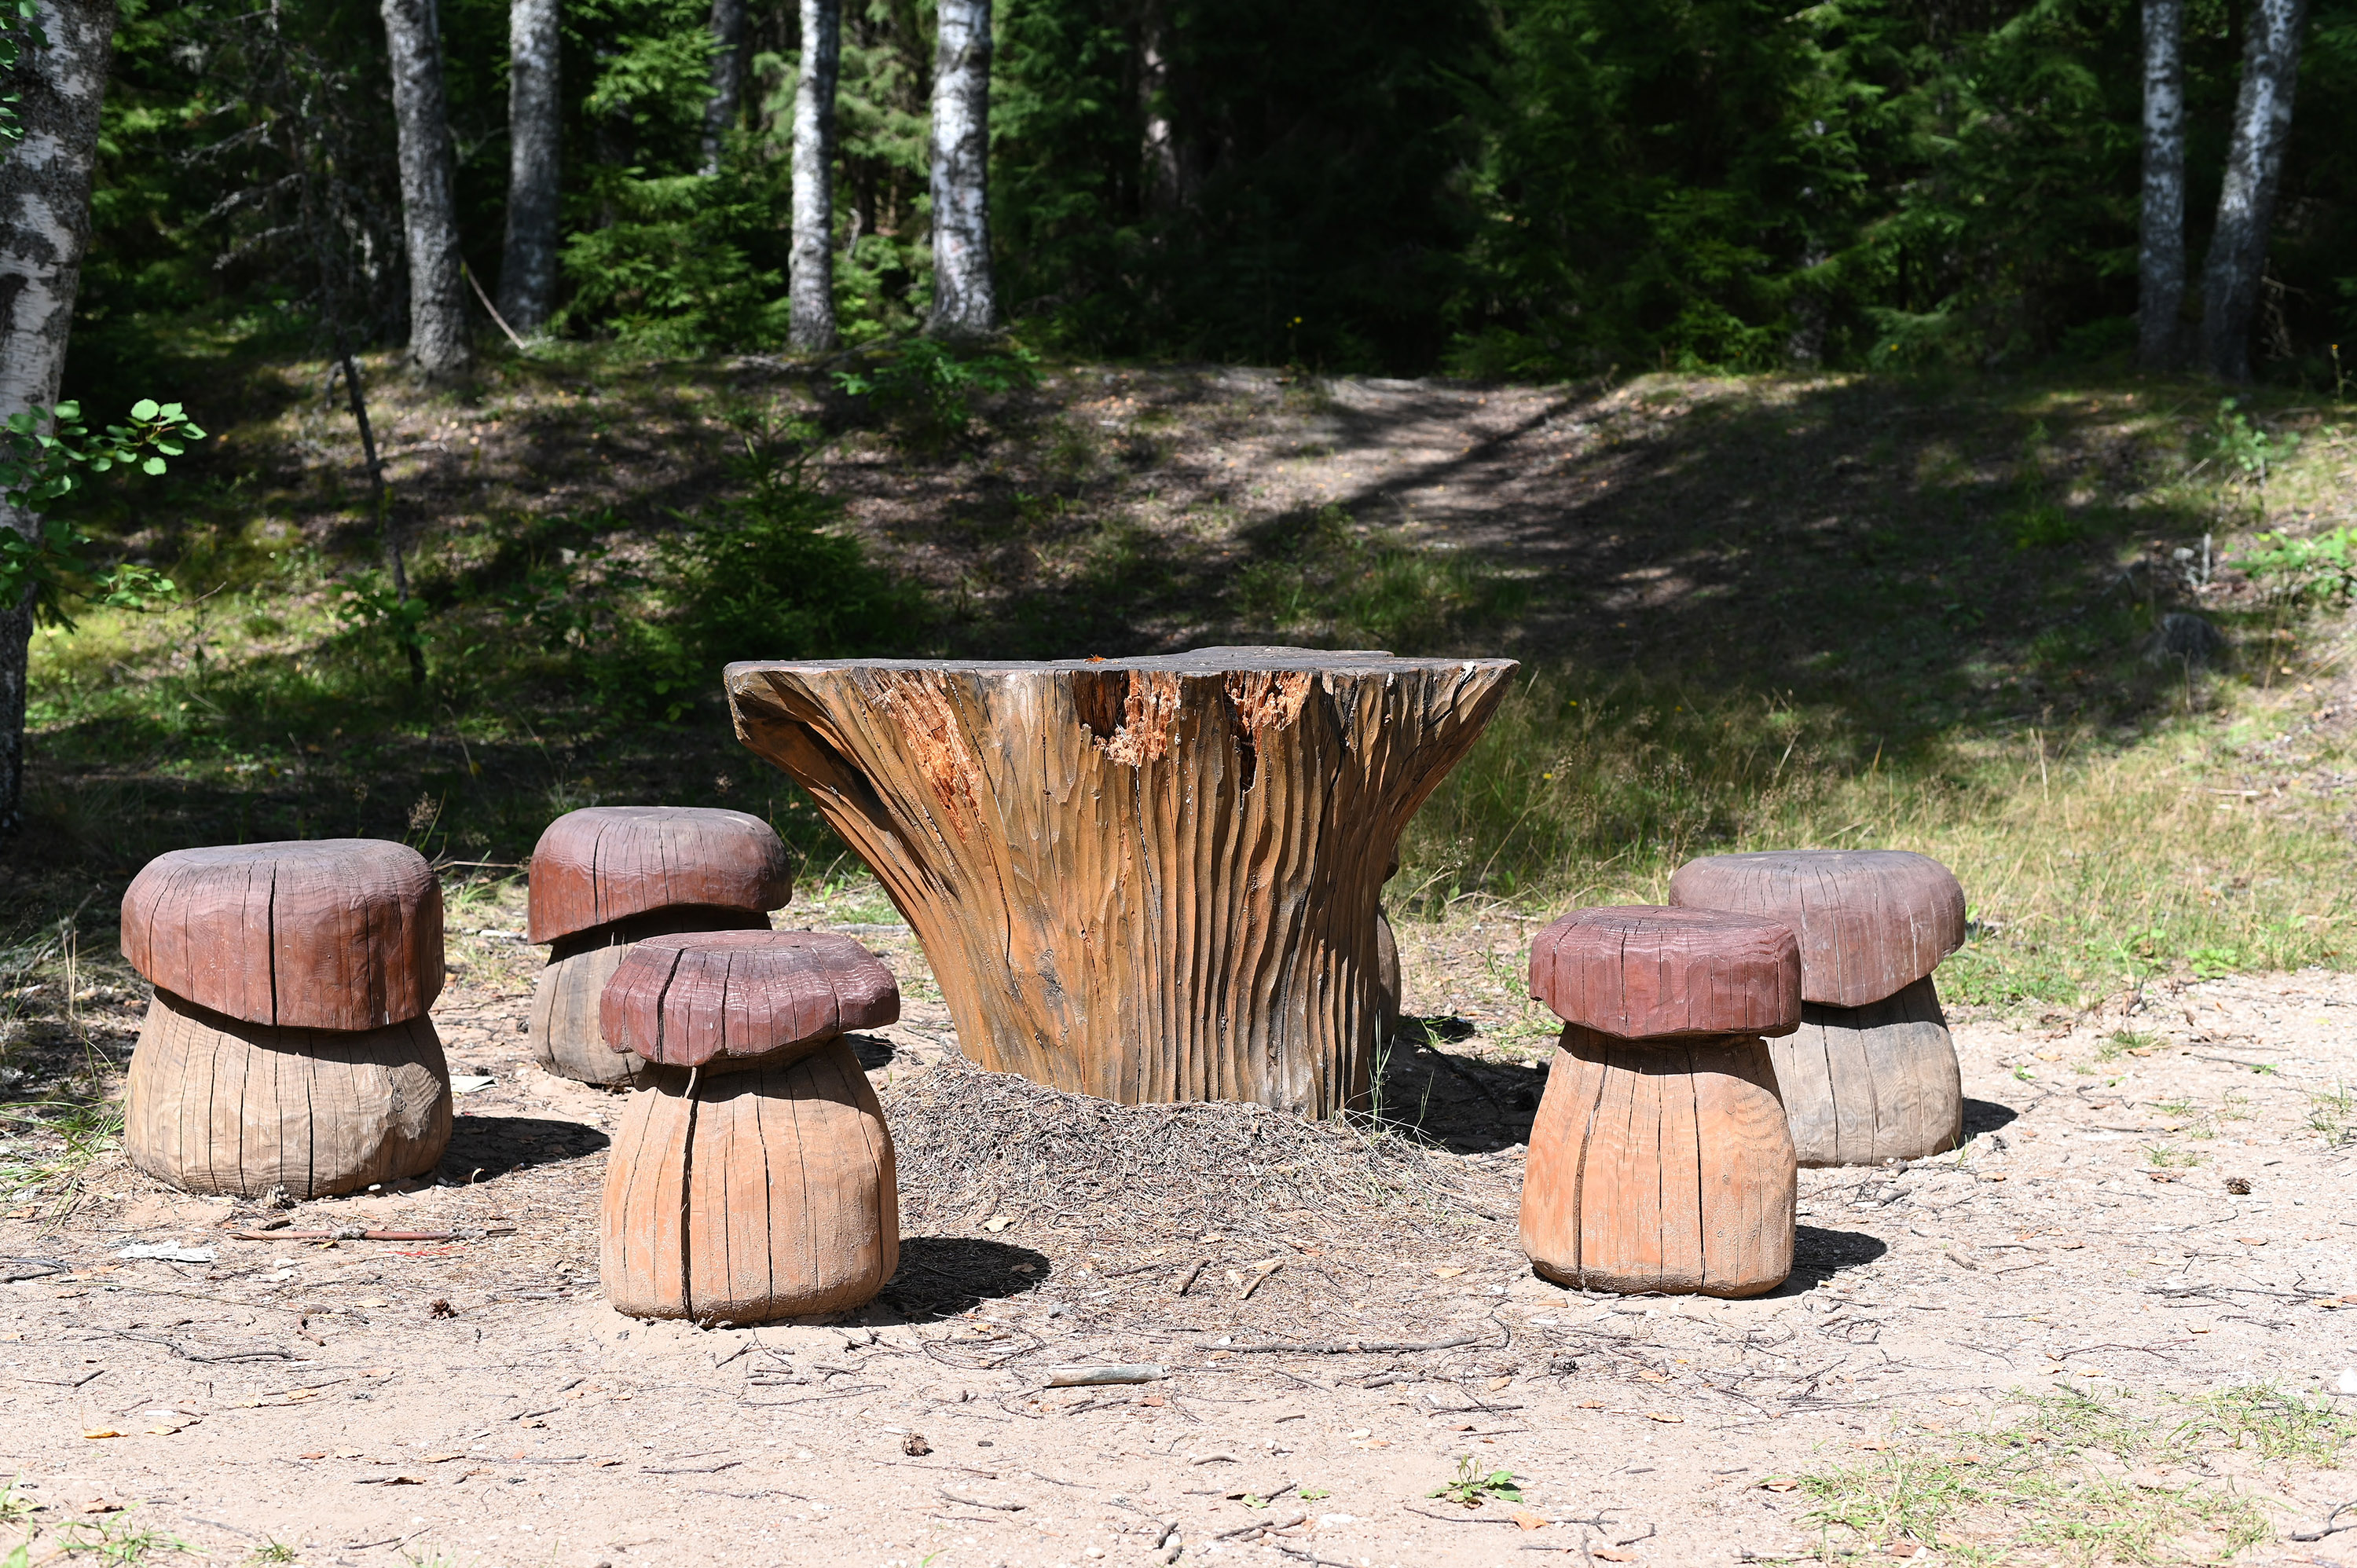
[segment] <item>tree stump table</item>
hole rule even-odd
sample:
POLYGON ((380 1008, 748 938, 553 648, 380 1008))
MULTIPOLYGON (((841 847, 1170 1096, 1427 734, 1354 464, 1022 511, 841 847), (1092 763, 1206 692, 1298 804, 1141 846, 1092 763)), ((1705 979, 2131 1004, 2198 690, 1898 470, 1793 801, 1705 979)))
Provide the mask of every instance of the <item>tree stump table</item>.
POLYGON ((1361 1101, 1383 1012, 1378 895, 1407 820, 1473 743, 1506 689, 1514 663, 1274 648, 1213 648, 1171 656, 1042 662, 833 661, 734 663, 726 675, 739 738, 806 787, 831 825, 874 872, 924 946, 964 1049, 984 1066, 1122 1103, 1238 1099, 1324 1118, 1361 1101))
POLYGON ((277 1188, 300 1200, 430 1172, 447 1146, 453 1120, 447 1066, 427 1013, 443 984, 443 906, 438 884, 423 856, 400 843, 333 839, 188 849, 157 857, 135 878, 122 901, 122 951, 156 989, 126 1079, 124 1149, 134 1165, 187 1192, 261 1197, 277 1188))
POLYGON ((737 931, 653 937, 633 946, 602 995, 601 1015, 610 1047, 645 1058, 650 1082, 630 1101, 612 1141, 601 1210, 601 1281, 612 1305, 627 1315, 742 1325, 864 1305, 898 1269, 899 1207, 893 1148, 875 1094, 843 1034, 897 1021, 899 993, 889 972, 849 937, 805 932, 737 931))
POLYGON ((1887 1160, 1921 1158, 1955 1147, 1963 1134, 1961 1070, 1932 976, 1937 964, 1964 942, 1965 896, 1949 868, 1926 855, 1897 851, 1790 851, 1705 857, 1684 865, 1672 877, 1671 898, 1675 905, 1746 912, 1781 922, 1795 931, 1799 945, 1803 1006, 1799 1032, 1772 1042, 1770 1051, 1800 1163, 1811 1166, 1878 1165, 1887 1160))
POLYGON ((1541 1275, 1578 1289, 1746 1295, 1774 1288, 1792 1270, 1797 1165, 1762 1035, 1791 1033, 1801 1013, 1799 958, 1789 929, 1757 918, 1700 910, 1630 907, 1582 909, 1544 929, 1532 948, 1532 993, 1566 1021, 1529 1143, 1521 1218, 1523 1245, 1541 1275))
POLYGON ((677 807, 592 807, 566 813, 545 829, 533 852, 528 873, 528 940, 550 945, 550 958, 536 984, 526 1036, 541 1066, 560 1076, 608 1088, 634 1088, 646 1081, 644 1066, 635 1056, 608 1049, 598 1026, 600 994, 634 943, 654 935, 770 928, 767 912, 789 904, 794 877, 791 856, 775 831, 760 818, 730 810, 677 807))

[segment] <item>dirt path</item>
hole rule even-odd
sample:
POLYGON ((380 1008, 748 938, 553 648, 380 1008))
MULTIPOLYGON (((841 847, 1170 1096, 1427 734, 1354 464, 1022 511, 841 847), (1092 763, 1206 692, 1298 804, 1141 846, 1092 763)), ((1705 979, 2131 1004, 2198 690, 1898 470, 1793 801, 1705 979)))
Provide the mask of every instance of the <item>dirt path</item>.
MULTIPOLYGON (((442 1186, 303 1206, 288 1227, 505 1225, 514 1233, 446 1245, 232 1240, 259 1212, 170 1195, 105 1157, 61 1221, 19 1208, 0 1230, 1 1266, 0 1460, 30 1506, 37 1563, 62 1544, 167 1531, 202 1561, 242 1563, 277 1541, 302 1563, 1138 1563, 1216 1561, 1370 1563, 1704 1563, 1890 1548, 1951 1485, 1981 1487, 1939 1531, 2025 1562, 2131 1540, 2169 1559, 2357 1563, 2357 1530, 2295 1543, 2357 1487, 2327 1463, 2344 1446, 2357 1358, 2357 977, 2308 972, 2201 983, 2048 1028, 1962 1023, 1970 1147, 1900 1173, 1803 1172, 1800 1267, 1785 1289, 1751 1302, 1581 1296, 1532 1277, 1508 1219, 1546 1040, 1512 986, 1518 923, 1405 928, 1411 1007, 1435 1026, 1395 1049, 1385 1088, 1394 1115, 1422 1122, 1437 1150, 1207 1115, 1221 1134, 1292 1138, 1286 1161, 1208 1195, 1183 1176, 1110 1182, 1077 1143, 1071 1169, 1008 1163, 979 1191, 930 1153, 977 1074, 948 1058, 946 1018, 908 939, 837 908, 904 976, 908 1021, 862 1044, 910 1170, 904 1272, 882 1303, 845 1322, 743 1331, 628 1322, 597 1292, 595 1217, 604 1144, 620 1101, 533 1069, 520 1030, 534 952, 497 934, 458 940, 459 977, 436 1012, 454 1064, 496 1079, 467 1098, 442 1186), (1145 1388, 1043 1389, 1048 1366, 1142 1361, 1172 1370, 1145 1388), (1513 1475, 1522 1495, 1471 1509, 1431 1495, 1460 1466, 1513 1475), (135 1241, 210 1250, 210 1263, 121 1260, 135 1241), (1273 1339, 1361 1348, 1263 1353, 1273 1339), (1912 1514, 1885 1507, 1902 1471, 1912 1514)), ((102 1049, 128 1046, 129 1000, 91 1023, 102 1049)), ((1176 1124, 1097 1115, 1105 1145, 1176 1124)))

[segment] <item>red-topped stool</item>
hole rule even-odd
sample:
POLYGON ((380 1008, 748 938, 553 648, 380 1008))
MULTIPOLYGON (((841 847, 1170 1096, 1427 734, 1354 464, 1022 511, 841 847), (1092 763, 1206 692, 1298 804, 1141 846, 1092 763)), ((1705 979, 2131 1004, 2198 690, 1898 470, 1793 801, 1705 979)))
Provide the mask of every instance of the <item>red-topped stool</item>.
POLYGON ((872 1298, 898 1270, 899 1209, 893 1148, 878 1102, 844 1034, 897 1021, 899 997, 890 972, 849 937, 805 932, 732 931, 653 937, 633 945, 605 988, 600 1009, 606 1039, 642 1062, 648 1082, 631 1100, 612 1142, 601 1208, 601 1282, 613 1306, 630 1316, 739 1324, 856 1307, 872 1298))
POLYGON ((633 944, 651 937, 692 932, 770 929, 769 912, 789 904, 794 881, 792 857, 774 830, 760 818, 726 809, 658 807, 590 807, 561 816, 544 832, 530 862, 528 940, 550 945, 550 958, 537 985, 526 1031, 536 1058, 551 1073, 616 1089, 645 1083, 645 1068, 634 1057, 608 1050, 599 1026, 600 995, 633 944))
POLYGON ((1774 1288, 1792 1270, 1796 1187, 1795 1160, 1763 1037, 1794 1029, 1801 1013, 1799 953, 1789 928, 1751 917, 1684 908, 1618 907, 1579 910, 1548 926, 1534 943, 1529 972, 1533 994, 1566 1021, 1529 1144, 1521 1219, 1523 1245, 1542 1276, 1579 1289, 1747 1295, 1774 1288))
POLYGON ((126 1078, 124 1151, 135 1166, 187 1192, 260 1197, 280 1189, 298 1201, 425 1174, 436 1165, 451 1137, 452 1110, 447 1062, 427 1013, 444 983, 443 906, 438 882, 423 856, 403 844, 370 840, 322 840, 191 848, 157 856, 133 881, 122 900, 121 947, 128 961, 156 988, 126 1078))
POLYGON ((1932 977, 1938 962, 1962 944, 1965 932, 1965 896, 1949 868, 1925 855, 1898 851, 1791 851, 1706 857, 1681 866, 1671 881, 1671 900, 1678 906, 1744 912, 1784 923, 1795 932, 1801 954, 1803 1006, 1800 1030, 1771 1044, 1771 1055, 1800 1163, 1812 1166, 1864 1165, 1922 1157, 1955 1147, 1962 1138, 1963 1101, 1959 1065, 1932 977))

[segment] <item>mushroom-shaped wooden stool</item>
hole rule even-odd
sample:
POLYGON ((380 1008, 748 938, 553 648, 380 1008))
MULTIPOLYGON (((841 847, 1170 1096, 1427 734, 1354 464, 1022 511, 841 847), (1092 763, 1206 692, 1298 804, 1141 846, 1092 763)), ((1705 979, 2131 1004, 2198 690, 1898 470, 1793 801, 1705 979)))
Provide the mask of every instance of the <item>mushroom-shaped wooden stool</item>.
POLYGON ((1963 1103, 1959 1066, 1932 976, 1938 962, 1962 944, 1965 932, 1964 894, 1949 868, 1925 855, 1898 851, 1793 851, 1714 856, 1691 861, 1674 874, 1670 896, 1675 905, 1751 913, 1790 926, 1799 941, 1803 1005, 1800 1030, 1770 1047, 1799 1160, 1804 1165, 1878 1165, 1887 1160, 1920 1158, 1955 1147, 1962 1136, 1963 1103))
POLYGON ((732 931, 656 936, 633 945, 603 992, 601 1013, 607 1039, 644 1061, 649 1081, 630 1101, 612 1144, 602 1202, 601 1278, 611 1305, 630 1316, 737 1324, 849 1309, 869 1301, 898 1270, 899 1206, 893 1147, 877 1099, 843 1032, 888 1025, 899 1017, 898 984, 879 961, 848 937, 805 932, 732 931))
POLYGON ((443 907, 438 883, 423 857, 404 845, 371 840, 328 840, 194 848, 158 856, 134 879, 122 902, 121 941, 125 959, 156 988, 127 1075, 124 1148, 135 1166, 187 1192, 262 1197, 279 1187, 298 1200, 430 1172, 447 1147, 453 1120, 447 1063, 426 1013, 443 985, 443 907))
POLYGON ((1800 1019, 1799 960, 1790 929, 1752 917, 1678 908, 1625 907, 1580 909, 1541 932, 1530 958, 1532 993, 1566 1021, 1530 1141, 1521 1216, 1523 1244, 1541 1275, 1579 1289, 1749 1295, 1775 1287, 1791 1273, 1795 1217, 1796 1164, 1762 1035, 1790 1033, 1800 1019))
POLYGON ((680 807, 595 807, 569 812, 545 829, 529 863, 527 940, 551 945, 550 958, 536 988, 527 1028, 534 1056, 549 1071, 580 1081, 624 1089, 648 1081, 639 1058, 608 1049, 598 1027, 599 997, 632 944, 651 936, 702 931, 770 929, 767 912, 789 903, 793 881, 792 858, 774 830, 759 817, 734 811, 680 807))

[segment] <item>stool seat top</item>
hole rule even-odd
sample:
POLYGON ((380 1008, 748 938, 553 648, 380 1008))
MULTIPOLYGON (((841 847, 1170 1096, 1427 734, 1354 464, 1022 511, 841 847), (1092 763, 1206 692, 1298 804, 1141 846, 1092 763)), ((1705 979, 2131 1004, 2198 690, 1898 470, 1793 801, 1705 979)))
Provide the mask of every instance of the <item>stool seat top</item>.
POLYGON ((527 938, 533 943, 547 943, 587 929, 659 908, 698 905, 759 914, 785 907, 791 897, 793 858, 773 828, 759 817, 731 810, 667 806, 589 807, 567 813, 547 826, 535 847, 529 865, 527 938))
POLYGON ((1795 940, 1787 926, 1756 917, 1714 910, 1646 906, 1619 906, 1578 909, 1546 927, 1534 941, 1529 967, 1532 993, 1567 1022, 1603 1034, 1633 1040, 1736 1034, 1767 1036, 1788 1034, 1799 1027, 1801 1014, 1800 965, 1795 940))
POLYGON ((1710 856, 1689 862, 1673 875, 1669 893, 1674 906, 1744 912, 1786 924, 1794 931, 1801 956, 1803 1000, 1819 1004, 1857 1008, 1890 997, 1928 974, 1964 941, 1966 929, 1964 891, 1947 866, 1920 853, 1883 850, 1800 850, 1710 856))
POLYGON ((897 1021, 900 1011, 897 982, 878 960, 848 936, 804 931, 737 930, 653 936, 634 945, 600 994, 600 1027, 608 1046, 665 1066, 724 1066, 775 1057, 795 1047, 813 1047, 848 1030, 878 1027, 897 1021))
POLYGON ((148 863, 128 886, 121 908, 121 947, 126 960, 151 983, 202 1008, 253 1025, 349 1031, 374 1029, 424 1015, 444 984, 443 902, 437 879, 423 855, 404 844, 367 839, 331 839, 198 847, 170 852, 148 863))

